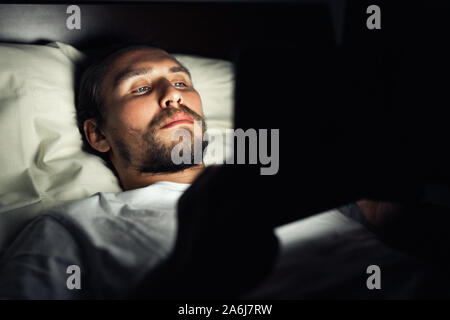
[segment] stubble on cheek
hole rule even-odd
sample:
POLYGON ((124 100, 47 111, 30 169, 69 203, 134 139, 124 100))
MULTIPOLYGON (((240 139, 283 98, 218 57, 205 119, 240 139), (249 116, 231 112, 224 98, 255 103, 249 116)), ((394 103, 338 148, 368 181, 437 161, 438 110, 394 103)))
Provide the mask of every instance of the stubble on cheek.
POLYGON ((124 132, 123 130, 114 129, 110 132, 117 150, 118 155, 123 161, 125 166, 128 167, 137 165, 136 160, 140 158, 139 152, 145 147, 140 143, 143 139, 142 138, 142 134, 139 130, 133 129, 128 129, 124 132))

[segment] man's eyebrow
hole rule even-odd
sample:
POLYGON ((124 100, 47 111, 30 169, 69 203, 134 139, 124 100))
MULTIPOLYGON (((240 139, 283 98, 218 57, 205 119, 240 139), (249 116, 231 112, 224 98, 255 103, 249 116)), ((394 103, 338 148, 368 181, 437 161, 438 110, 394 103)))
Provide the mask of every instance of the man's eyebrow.
POLYGON ((184 66, 180 65, 181 66, 175 66, 170 68, 169 71, 172 73, 182 72, 187 74, 189 77, 190 79, 191 77, 191 75, 188 69, 187 70, 184 66))
MULTIPOLYGON (((117 75, 114 81, 114 88, 115 88, 120 85, 120 83, 131 78, 136 77, 147 74, 152 72, 152 68, 139 68, 141 69, 136 69, 132 70, 128 69, 122 72, 117 75)), ((180 72, 184 73, 189 76, 190 79, 191 77, 190 73, 185 67, 181 66, 174 66, 169 69, 170 74, 171 73, 176 73, 180 72)))
POLYGON ((114 81, 114 89, 118 86, 124 81, 131 78, 150 73, 152 70, 152 68, 139 68, 141 69, 136 69, 132 70, 128 69, 122 72, 117 75, 114 81))

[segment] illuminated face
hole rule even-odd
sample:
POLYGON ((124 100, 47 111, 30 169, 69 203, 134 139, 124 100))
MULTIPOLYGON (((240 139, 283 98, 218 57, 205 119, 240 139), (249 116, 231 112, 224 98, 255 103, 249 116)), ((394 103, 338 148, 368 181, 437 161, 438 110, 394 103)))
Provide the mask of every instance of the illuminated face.
POLYGON ((163 50, 150 48, 134 50, 124 53, 115 59, 105 77, 101 92, 104 103, 105 118, 102 130, 107 142, 107 147, 103 152, 110 151, 110 156, 114 165, 120 162, 141 172, 175 172, 191 166, 187 164, 175 165, 171 158, 171 151, 180 141, 174 139, 177 130, 182 129, 188 130, 192 139, 189 143, 193 151, 194 140, 206 147, 206 143, 202 143, 202 137, 206 127, 203 115, 201 98, 198 92, 194 89, 188 71, 182 66, 169 54, 163 50), (202 130, 194 130, 194 121, 202 124, 202 130))

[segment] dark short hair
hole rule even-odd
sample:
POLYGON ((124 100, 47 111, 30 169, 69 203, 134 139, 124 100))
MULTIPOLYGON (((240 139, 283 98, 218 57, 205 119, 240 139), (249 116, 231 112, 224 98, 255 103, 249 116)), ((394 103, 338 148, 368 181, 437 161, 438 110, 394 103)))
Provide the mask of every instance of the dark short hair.
POLYGON ((77 125, 83 140, 83 150, 102 158, 110 168, 116 173, 107 153, 100 152, 91 147, 87 140, 83 127, 85 121, 92 118, 96 120, 98 126, 102 126, 105 116, 105 108, 103 98, 101 92, 101 86, 108 71, 114 61, 120 56, 130 51, 142 49, 157 49, 166 50, 160 47, 150 44, 126 44, 128 45, 116 46, 107 48, 89 56, 81 68, 83 69, 81 78, 78 84, 76 99, 76 113, 77 125))

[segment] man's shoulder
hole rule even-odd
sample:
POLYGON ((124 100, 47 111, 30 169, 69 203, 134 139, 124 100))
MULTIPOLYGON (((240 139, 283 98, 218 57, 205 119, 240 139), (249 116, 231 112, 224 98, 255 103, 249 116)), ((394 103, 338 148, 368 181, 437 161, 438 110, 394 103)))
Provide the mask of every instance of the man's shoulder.
POLYGON ((153 224, 158 222, 154 220, 165 220, 174 218, 177 204, 179 198, 190 185, 163 181, 142 188, 114 193, 109 193, 99 192, 87 198, 68 202, 51 209, 42 215, 43 219, 53 219, 71 228, 82 229, 86 231, 92 231, 96 227, 102 227, 106 223, 132 223, 146 224, 147 220, 153 224))
POLYGON ((67 217, 68 214, 76 213, 78 215, 83 215, 87 213, 87 208, 94 207, 98 206, 102 197, 102 193, 97 193, 86 198, 68 201, 57 205, 40 215, 42 219, 51 219, 60 221, 63 217, 67 217))

